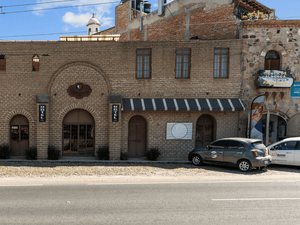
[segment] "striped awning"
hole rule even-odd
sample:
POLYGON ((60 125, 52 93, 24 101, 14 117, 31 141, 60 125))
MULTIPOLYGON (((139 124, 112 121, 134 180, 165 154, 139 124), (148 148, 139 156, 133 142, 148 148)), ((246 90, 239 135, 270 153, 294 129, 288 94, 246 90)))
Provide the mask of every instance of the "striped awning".
POLYGON ((194 99, 188 98, 189 99, 169 98, 122 98, 122 110, 125 111, 216 111, 216 112, 220 111, 224 111, 228 112, 233 111, 241 111, 246 110, 241 100, 236 98, 221 98, 217 99, 207 98, 199 98, 194 99))

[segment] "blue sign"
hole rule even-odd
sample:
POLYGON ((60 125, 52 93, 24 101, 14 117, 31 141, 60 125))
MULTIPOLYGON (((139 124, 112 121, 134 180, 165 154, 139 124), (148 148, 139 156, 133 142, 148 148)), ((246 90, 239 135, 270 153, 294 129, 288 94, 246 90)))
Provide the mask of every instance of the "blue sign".
POLYGON ((300 98, 300 82, 298 81, 294 81, 294 82, 291 88, 291 97, 294 98, 300 98))

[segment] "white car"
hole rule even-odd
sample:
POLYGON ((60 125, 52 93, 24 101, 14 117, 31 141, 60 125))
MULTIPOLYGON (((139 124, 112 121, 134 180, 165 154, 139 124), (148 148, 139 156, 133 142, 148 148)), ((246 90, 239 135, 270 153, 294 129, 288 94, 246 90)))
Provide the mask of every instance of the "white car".
POLYGON ((269 153, 272 157, 272 164, 291 165, 293 165, 300 166, 300 137, 294 137, 292 138, 287 138, 280 141, 272 144, 267 147, 269 149, 269 153))

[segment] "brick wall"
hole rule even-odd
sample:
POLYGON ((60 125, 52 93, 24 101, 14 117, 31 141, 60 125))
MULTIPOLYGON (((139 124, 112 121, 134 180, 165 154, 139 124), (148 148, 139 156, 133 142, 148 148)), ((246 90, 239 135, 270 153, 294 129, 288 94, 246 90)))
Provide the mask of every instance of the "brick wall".
POLYGON ((114 33, 121 34, 120 40, 125 41, 143 41, 148 40, 155 41, 188 40, 191 38, 196 38, 204 40, 234 39, 238 37, 238 32, 237 21, 234 15, 234 5, 229 1, 203 1, 199 2, 192 0, 187 0, 183 2, 175 1, 167 5, 165 15, 161 17, 155 12, 143 16, 143 28, 141 31, 140 22, 140 13, 130 9, 131 0, 116 7, 116 25, 114 29, 101 32, 103 34, 110 34, 114 33))
MULTIPOLYGON (((62 124, 67 113, 74 109, 83 109, 90 113, 94 119, 95 125, 95 151, 98 146, 109 145, 113 146, 114 152, 112 158, 116 159, 119 155, 121 150, 126 150, 127 142, 128 122, 133 113, 122 113, 122 134, 113 133, 120 130, 117 126, 115 130, 110 122, 110 111, 108 99, 109 95, 119 95, 127 97, 159 98, 163 97, 180 98, 234 98, 239 97, 241 80, 240 73, 240 52, 241 44, 239 40, 217 41, 201 41, 197 40, 190 42, 85 42, 0 42, 1 52, 5 54, 7 59, 7 71, 0 71, 1 93, 0 105, 1 109, 0 126, 0 143, 9 143, 9 123, 12 117, 18 114, 24 115, 29 121, 30 131, 30 146, 38 146, 39 157, 46 158, 45 152, 47 143, 55 145, 62 151, 62 124), (213 79, 213 47, 223 47, 230 48, 230 74, 228 79, 213 79), (136 60, 136 48, 148 48, 152 48, 152 78, 148 80, 137 80, 135 72, 136 60), (175 79, 175 51, 177 47, 191 47, 191 79, 175 79), (41 93, 47 93, 50 97, 47 113, 48 124, 37 127, 38 119, 36 96, 41 93), (92 91, 89 96, 79 99, 70 96, 67 92, 68 87, 78 82, 90 85, 92 91), (31 71, 31 62, 33 54, 38 54, 40 58, 40 71, 35 72, 31 71), (46 135, 49 128, 49 136, 46 135)), ((186 159, 185 154, 194 144, 194 140, 186 141, 165 141, 165 130, 166 122, 187 121, 195 122, 202 113, 182 113, 178 112, 162 113, 150 112, 142 114, 148 120, 149 126, 148 146, 154 146, 159 145, 163 152, 162 159, 186 159)), ((233 136, 237 130, 238 113, 214 113, 218 126, 217 137, 222 137, 228 135, 227 131, 229 126, 233 136)))
POLYGON ((232 136, 238 136, 238 126, 239 122, 238 117, 238 113, 221 113, 199 112, 136 112, 138 113, 130 112, 124 112, 122 116, 122 152, 128 152, 128 123, 130 119, 134 116, 139 115, 146 119, 147 123, 147 142, 146 144, 148 149, 157 147, 161 151, 160 160, 187 160, 187 155, 195 146, 196 124, 200 116, 205 115, 210 115, 216 119, 216 138, 220 138, 232 136), (193 123, 193 140, 166 140, 166 131, 167 123, 175 123, 173 122, 184 123, 193 123))

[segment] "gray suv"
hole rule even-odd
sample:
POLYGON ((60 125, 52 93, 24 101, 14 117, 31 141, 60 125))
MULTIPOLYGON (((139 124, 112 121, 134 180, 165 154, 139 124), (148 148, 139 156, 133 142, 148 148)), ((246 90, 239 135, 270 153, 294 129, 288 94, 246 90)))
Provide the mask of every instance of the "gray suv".
POLYGON ((206 147, 200 148, 195 149, 189 153, 188 158, 194 165, 200 165, 204 163, 215 164, 223 164, 237 166, 241 171, 245 172, 250 170, 254 168, 264 168, 271 163, 272 159, 268 152, 268 150, 261 140, 256 139, 240 138, 223 138, 213 142, 206 147))

